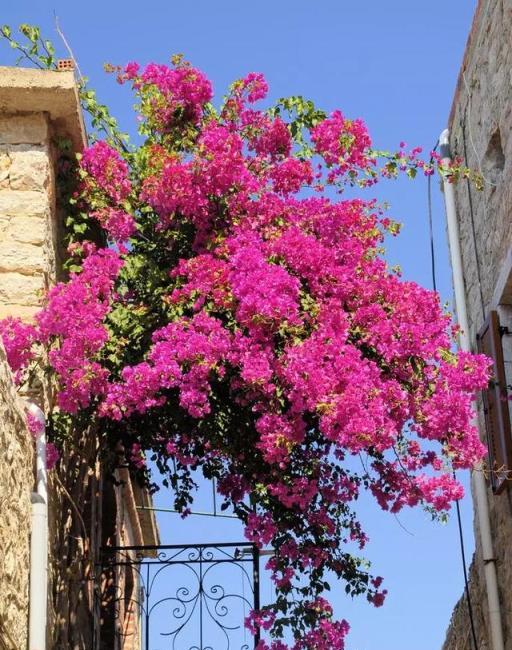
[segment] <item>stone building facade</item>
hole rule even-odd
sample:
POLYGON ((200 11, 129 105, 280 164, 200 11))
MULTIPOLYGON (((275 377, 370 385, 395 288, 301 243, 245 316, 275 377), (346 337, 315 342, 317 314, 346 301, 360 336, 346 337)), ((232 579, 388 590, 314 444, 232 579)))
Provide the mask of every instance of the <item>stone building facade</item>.
MULTIPOLYGON (((479 191, 469 182, 459 182, 455 188, 471 339, 477 349, 477 338, 491 312, 496 311, 500 322, 506 384, 512 385, 512 0, 479 0, 460 72, 448 125, 452 154, 463 156, 470 167, 480 171, 484 179, 483 190, 479 191)), ((506 650, 512 650, 512 481, 508 478, 499 494, 488 490, 492 530, 506 650)), ((475 516, 476 550, 470 570, 470 593, 478 650, 493 650, 490 635, 482 552, 477 521, 475 516)), ((464 595, 455 608, 442 650, 474 650, 467 600, 464 595)), ((479 420, 483 440, 493 439, 489 423, 484 416, 484 403, 479 403, 479 420)))
MULTIPOLYGON (((45 292, 62 277, 63 241, 62 208, 59 204, 56 179, 62 142, 67 142, 68 155, 81 150, 86 140, 73 71, 60 72, 0 67, 0 319, 11 315, 30 322, 43 300, 45 292)), ((107 480, 97 459, 95 436, 76 436, 67 449, 63 449, 60 463, 49 475, 49 548, 47 650, 90 650, 102 647, 115 650, 106 632, 100 640, 99 629, 130 624, 133 629, 131 644, 121 650, 137 650, 137 629, 129 614, 102 607, 104 599, 96 565, 102 545, 136 544, 153 545, 158 544, 158 533, 152 511, 139 509, 150 504, 150 496, 135 483, 126 469, 121 468, 117 483, 107 480), (105 612, 112 614, 112 621, 104 621, 105 612)), ((23 401, 30 397, 47 413, 53 404, 52 385, 41 375, 21 394, 16 390, 3 350, 0 345, 0 587, 0 650, 23 650, 28 647, 31 514, 31 494, 34 490, 34 442, 26 427, 23 401)), ((125 577, 117 574, 109 587, 125 577)))
POLYGON ((0 568, 1 595, 0 600, 0 648, 25 648, 27 643, 27 629, 30 546, 29 539, 31 520, 31 502, 30 495, 34 479, 32 467, 33 463, 33 443, 25 423, 25 417, 14 388, 4 349, 0 346, 0 446, 2 452, 2 466, 0 470, 0 568))

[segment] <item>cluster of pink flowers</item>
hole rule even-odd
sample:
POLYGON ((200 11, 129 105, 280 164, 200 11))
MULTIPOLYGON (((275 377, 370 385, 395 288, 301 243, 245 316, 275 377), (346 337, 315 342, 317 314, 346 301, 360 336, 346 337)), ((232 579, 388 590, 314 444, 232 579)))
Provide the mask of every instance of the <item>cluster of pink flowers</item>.
POLYGON ((99 141, 84 151, 81 160, 81 167, 94 181, 96 186, 103 192, 113 201, 118 203, 127 198, 131 190, 131 185, 128 176, 128 165, 114 148, 105 142, 99 141))
POLYGON ((263 515, 258 515, 254 513, 250 513, 247 518, 247 520, 245 532, 247 539, 255 542, 260 549, 271 542, 277 530, 271 516, 268 512, 263 515))
POLYGON ((120 242, 124 242, 132 236, 136 228, 135 221, 132 215, 126 213, 124 210, 110 207, 99 209, 90 213, 90 216, 95 218, 109 234, 113 240, 120 242))
MULTIPOLYGON (((366 593, 368 601, 380 607, 387 593, 348 552, 353 547, 363 548, 368 539, 353 507, 360 489, 368 488, 382 508, 393 511, 420 504, 444 512, 463 492, 448 470, 471 467, 485 452, 471 423, 474 394, 488 383, 488 361, 484 356, 451 352, 454 332, 437 294, 400 279, 378 253, 386 231, 395 227, 374 201, 357 198, 334 200, 321 192, 323 182, 339 184, 362 173, 373 184, 378 166, 364 122, 347 119, 338 111, 301 132, 301 144, 307 139, 314 160, 304 159, 285 119, 247 106, 267 95, 264 77, 255 73, 234 84, 220 113, 205 109, 213 94, 210 83, 201 72, 180 61, 174 68, 152 64, 142 70, 132 62, 119 76, 137 92, 148 138, 139 156, 130 156, 130 165, 110 146, 101 142, 86 150, 81 161, 82 201, 116 243, 131 238, 131 248, 93 250, 86 243, 79 248, 85 256, 81 272, 51 290, 34 327, 8 321, 0 327, 13 369, 19 373, 31 361, 34 341, 50 345, 49 360, 60 382, 59 406, 72 415, 86 408, 120 436, 130 436, 131 462, 142 472, 148 448, 177 463, 177 480, 195 466, 218 479, 219 492, 244 520, 246 536, 259 547, 273 546, 276 554, 267 562, 279 595, 275 606, 251 615, 247 625, 267 631, 273 641, 260 641, 259 650, 288 650, 278 637, 280 611, 297 631, 291 650, 343 650, 348 623, 332 621, 332 608, 321 596, 328 570, 346 580, 349 593, 366 593), (358 454, 363 461, 360 473, 351 473, 347 459, 358 454), (309 600, 301 603, 304 575, 310 580, 309 600)), ((398 169, 423 168, 417 148, 408 153, 403 146, 381 173, 388 177, 398 169)), ((185 515, 190 501, 184 498, 179 505, 185 515)))
POLYGON ((276 617, 274 612, 270 610, 260 610, 262 611, 253 610, 246 619, 245 625, 254 635, 260 629, 266 630, 270 629, 276 617))
POLYGON ((124 73, 117 77, 122 84, 126 79, 130 81, 135 89, 149 96, 148 105, 148 114, 161 131, 167 131, 177 121, 190 121, 196 124, 201 119, 204 105, 212 99, 212 90, 211 83, 202 72, 186 64, 182 64, 172 68, 159 64, 148 64, 141 73, 138 65, 133 62, 126 66, 124 73))
POLYGON ((89 209, 89 216, 98 221, 111 240, 120 243, 126 242, 135 232, 136 226, 134 217, 126 212, 126 202, 132 188, 129 176, 129 169, 127 164, 113 147, 101 140, 85 150, 80 161, 80 172, 83 186, 81 196, 86 198, 89 209))
POLYGON ((36 330, 32 325, 23 323, 20 319, 9 317, 0 322, 0 337, 3 342, 7 356, 7 360, 12 370, 15 374, 15 379, 18 384, 23 377, 24 371, 34 356, 32 348, 37 336, 36 330))
MULTIPOLYGON (((60 458, 60 454, 55 444, 51 442, 46 442, 46 466, 48 470, 53 470, 60 458)), ((35 440, 40 436, 44 429, 42 423, 34 416, 30 412, 26 412, 27 427, 35 440)))
MULTIPOLYGON (((259 156, 270 156, 273 160, 282 157, 287 158, 291 152, 292 144, 290 133, 286 124, 279 118, 272 119, 262 117, 261 114, 254 111, 246 111, 242 117, 244 126, 249 127, 253 130, 253 134, 249 129, 248 145, 250 149, 254 149, 259 156)), ((294 159, 290 159, 296 162, 301 162, 294 159)))
POLYGON ((235 87, 237 94, 246 94, 249 103, 253 103, 266 97, 268 92, 268 85, 264 76, 260 73, 251 72, 238 82, 237 82, 235 87))
MULTIPOLYGON (((345 620, 339 621, 331 621, 329 616, 321 617, 316 628, 308 632, 300 639, 291 646, 290 650, 307 650, 321 648, 332 650, 344 650, 345 646, 345 640, 350 628, 349 624, 345 620)), ((289 647, 280 641, 267 642, 263 640, 258 643, 255 650, 289 650, 289 647)), ((267 627, 269 620, 265 613, 258 613, 249 622, 248 627, 253 632, 256 622, 261 629, 269 629, 267 627)))
POLYGON ((317 628, 307 633, 304 638, 295 644, 294 650, 308 650, 314 648, 328 648, 331 650, 344 650, 345 646, 345 638, 350 628, 348 624, 345 620, 339 621, 332 621, 323 617, 319 622, 317 628))
POLYGON ((366 168, 372 159, 369 153, 371 145, 371 140, 365 125, 360 119, 352 120, 346 119, 338 109, 312 130, 311 138, 315 145, 317 151, 329 166, 339 166, 342 171, 352 168, 366 168))
POLYGON ((156 176, 152 174, 145 179, 140 198, 147 203, 156 211, 160 218, 161 229, 172 225, 175 214, 179 214, 183 217, 197 220, 198 214, 203 217, 207 207, 207 202, 200 191, 200 187, 195 181, 192 165, 188 163, 182 163, 170 157, 163 165, 156 176))
POLYGON ((72 274, 68 283, 60 283, 49 291, 47 305, 37 316, 39 339, 45 343, 58 342, 49 352, 50 363, 60 379, 61 387, 58 396, 58 401, 61 408, 70 413, 76 413, 79 409, 88 407, 93 397, 104 394, 107 386, 108 373, 106 369, 96 358, 108 339, 108 332, 103 321, 111 308, 114 284, 123 262, 113 250, 102 249, 86 257, 80 274, 72 274))
POLYGON ((147 360, 135 366, 126 366, 122 372, 122 382, 110 384, 105 398, 100 407, 100 414, 119 420, 135 412, 144 413, 150 408, 164 404, 166 400, 161 391, 178 388, 180 395, 180 404, 192 417, 200 418, 210 412, 209 396, 211 376, 216 373, 222 377, 223 368, 220 363, 228 353, 230 337, 218 320, 202 313, 190 319, 182 319, 154 332, 153 337, 153 344, 147 360))
POLYGON ((288 158, 279 165, 276 165, 271 173, 271 177, 273 184, 273 188, 276 193, 284 195, 295 194, 304 186, 306 187, 311 185, 313 180, 313 172, 310 161, 297 160, 292 158, 288 158))

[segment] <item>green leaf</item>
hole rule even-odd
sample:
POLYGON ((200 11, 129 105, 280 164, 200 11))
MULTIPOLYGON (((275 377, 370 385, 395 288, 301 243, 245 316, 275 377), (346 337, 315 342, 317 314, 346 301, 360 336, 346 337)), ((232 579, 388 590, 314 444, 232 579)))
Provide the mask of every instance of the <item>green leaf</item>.
POLYGON ((75 232, 80 234, 84 234, 87 230, 88 224, 86 223, 75 223, 73 226, 74 233, 75 232))

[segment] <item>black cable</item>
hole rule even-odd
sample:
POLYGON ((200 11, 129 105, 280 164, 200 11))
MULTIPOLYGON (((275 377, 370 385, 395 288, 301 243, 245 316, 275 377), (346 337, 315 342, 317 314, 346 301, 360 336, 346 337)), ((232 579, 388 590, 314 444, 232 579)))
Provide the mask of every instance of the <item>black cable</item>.
MULTIPOLYGON (((459 500, 456 500, 456 507, 457 517, 459 536, 461 556, 463 568, 465 587, 466 596, 468 608, 468 612, 470 621, 471 633, 473 641, 474 650, 478 650, 478 646, 471 598, 469 588, 469 582, 467 570, 466 557, 461 514, 461 510, 459 500)), ((456 474, 453 470, 453 476, 456 480, 456 474)))
MULTIPOLYGON (((475 256, 477 274, 483 322, 485 319, 485 303, 483 293, 481 273, 480 254, 477 243, 475 223, 474 216, 473 199, 471 187, 471 182, 468 177, 466 180, 468 195, 469 210, 471 227, 473 244, 475 256)), ((467 165, 468 156, 467 158, 466 129, 466 118, 464 114, 464 118, 461 123, 464 157, 467 165)))
MULTIPOLYGON (((432 284, 434 291, 437 291, 436 273, 434 241, 433 226, 432 193, 431 185, 432 179, 432 174, 429 174, 427 178, 428 213, 430 243, 431 267, 432 284)), ((433 148, 432 152, 436 151, 439 145, 439 140, 433 148)), ((431 168, 433 165, 434 159, 432 155, 429 162, 431 168)))
MULTIPOLYGON (((470 621, 471 633, 474 650, 478 650, 478 645, 469 586, 469 582, 467 568, 465 546, 462 523, 461 510, 459 500, 456 500, 456 508, 461 557, 462 562, 466 597, 468 608, 468 613, 470 621)), ((433 232, 433 216, 432 203, 431 174, 427 179, 428 216, 429 226, 430 244, 432 284, 434 291, 437 291, 436 271, 435 260, 435 248, 433 232)), ((453 477, 456 481, 456 474, 453 470, 453 477)), ((437 143, 432 151, 435 151, 439 143, 437 143)), ((432 157, 429 164, 434 162, 432 157)))
MULTIPOLYGON (((437 292, 436 275, 435 257, 434 244, 433 225, 432 212, 432 199, 431 182, 432 176, 429 174, 427 178, 428 194, 428 211, 429 227, 430 245, 431 265, 431 269, 433 290, 437 292)), ((431 163, 434 161, 431 159, 431 163)))

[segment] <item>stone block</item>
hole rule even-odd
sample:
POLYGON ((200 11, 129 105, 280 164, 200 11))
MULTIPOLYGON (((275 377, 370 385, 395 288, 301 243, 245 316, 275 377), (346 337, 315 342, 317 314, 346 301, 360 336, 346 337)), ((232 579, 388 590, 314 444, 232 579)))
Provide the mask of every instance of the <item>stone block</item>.
POLYGON ((47 142, 48 138, 48 121, 44 113, 34 113, 23 115, 0 114, 0 144, 42 144, 47 142))
POLYGON ((0 241, 2 241, 7 235, 6 236, 7 228, 8 230, 10 224, 11 218, 0 213, 0 241))
POLYGON ((0 216, 19 217, 27 216, 44 217, 49 213, 50 207, 49 198, 46 192, 34 191, 16 191, 9 189, 0 190, 0 216))
POLYGON ((13 302, 25 306, 34 306, 40 304, 44 287, 42 278, 35 275, 23 275, 20 273, 7 272, 0 274, 0 302, 7 303, 13 302))
POLYGON ((9 185, 12 190, 34 191, 43 191, 47 190, 50 180, 50 169, 48 155, 43 151, 15 151, 10 154, 11 162, 9 173, 9 185))
POLYGON ((42 274, 45 269, 44 251, 42 246, 6 240, 0 242, 0 272, 16 272, 28 275, 32 275, 37 273, 42 274))
POLYGON ((14 242, 27 243, 42 246, 48 235, 48 225, 46 219, 39 217, 19 217, 15 218, 10 218, 4 229, 0 220, 0 241, 5 241, 9 240, 14 242))
POLYGON ((9 172, 12 161, 8 153, 4 152, 5 153, 0 153, 0 189, 4 189, 9 187, 9 172))

